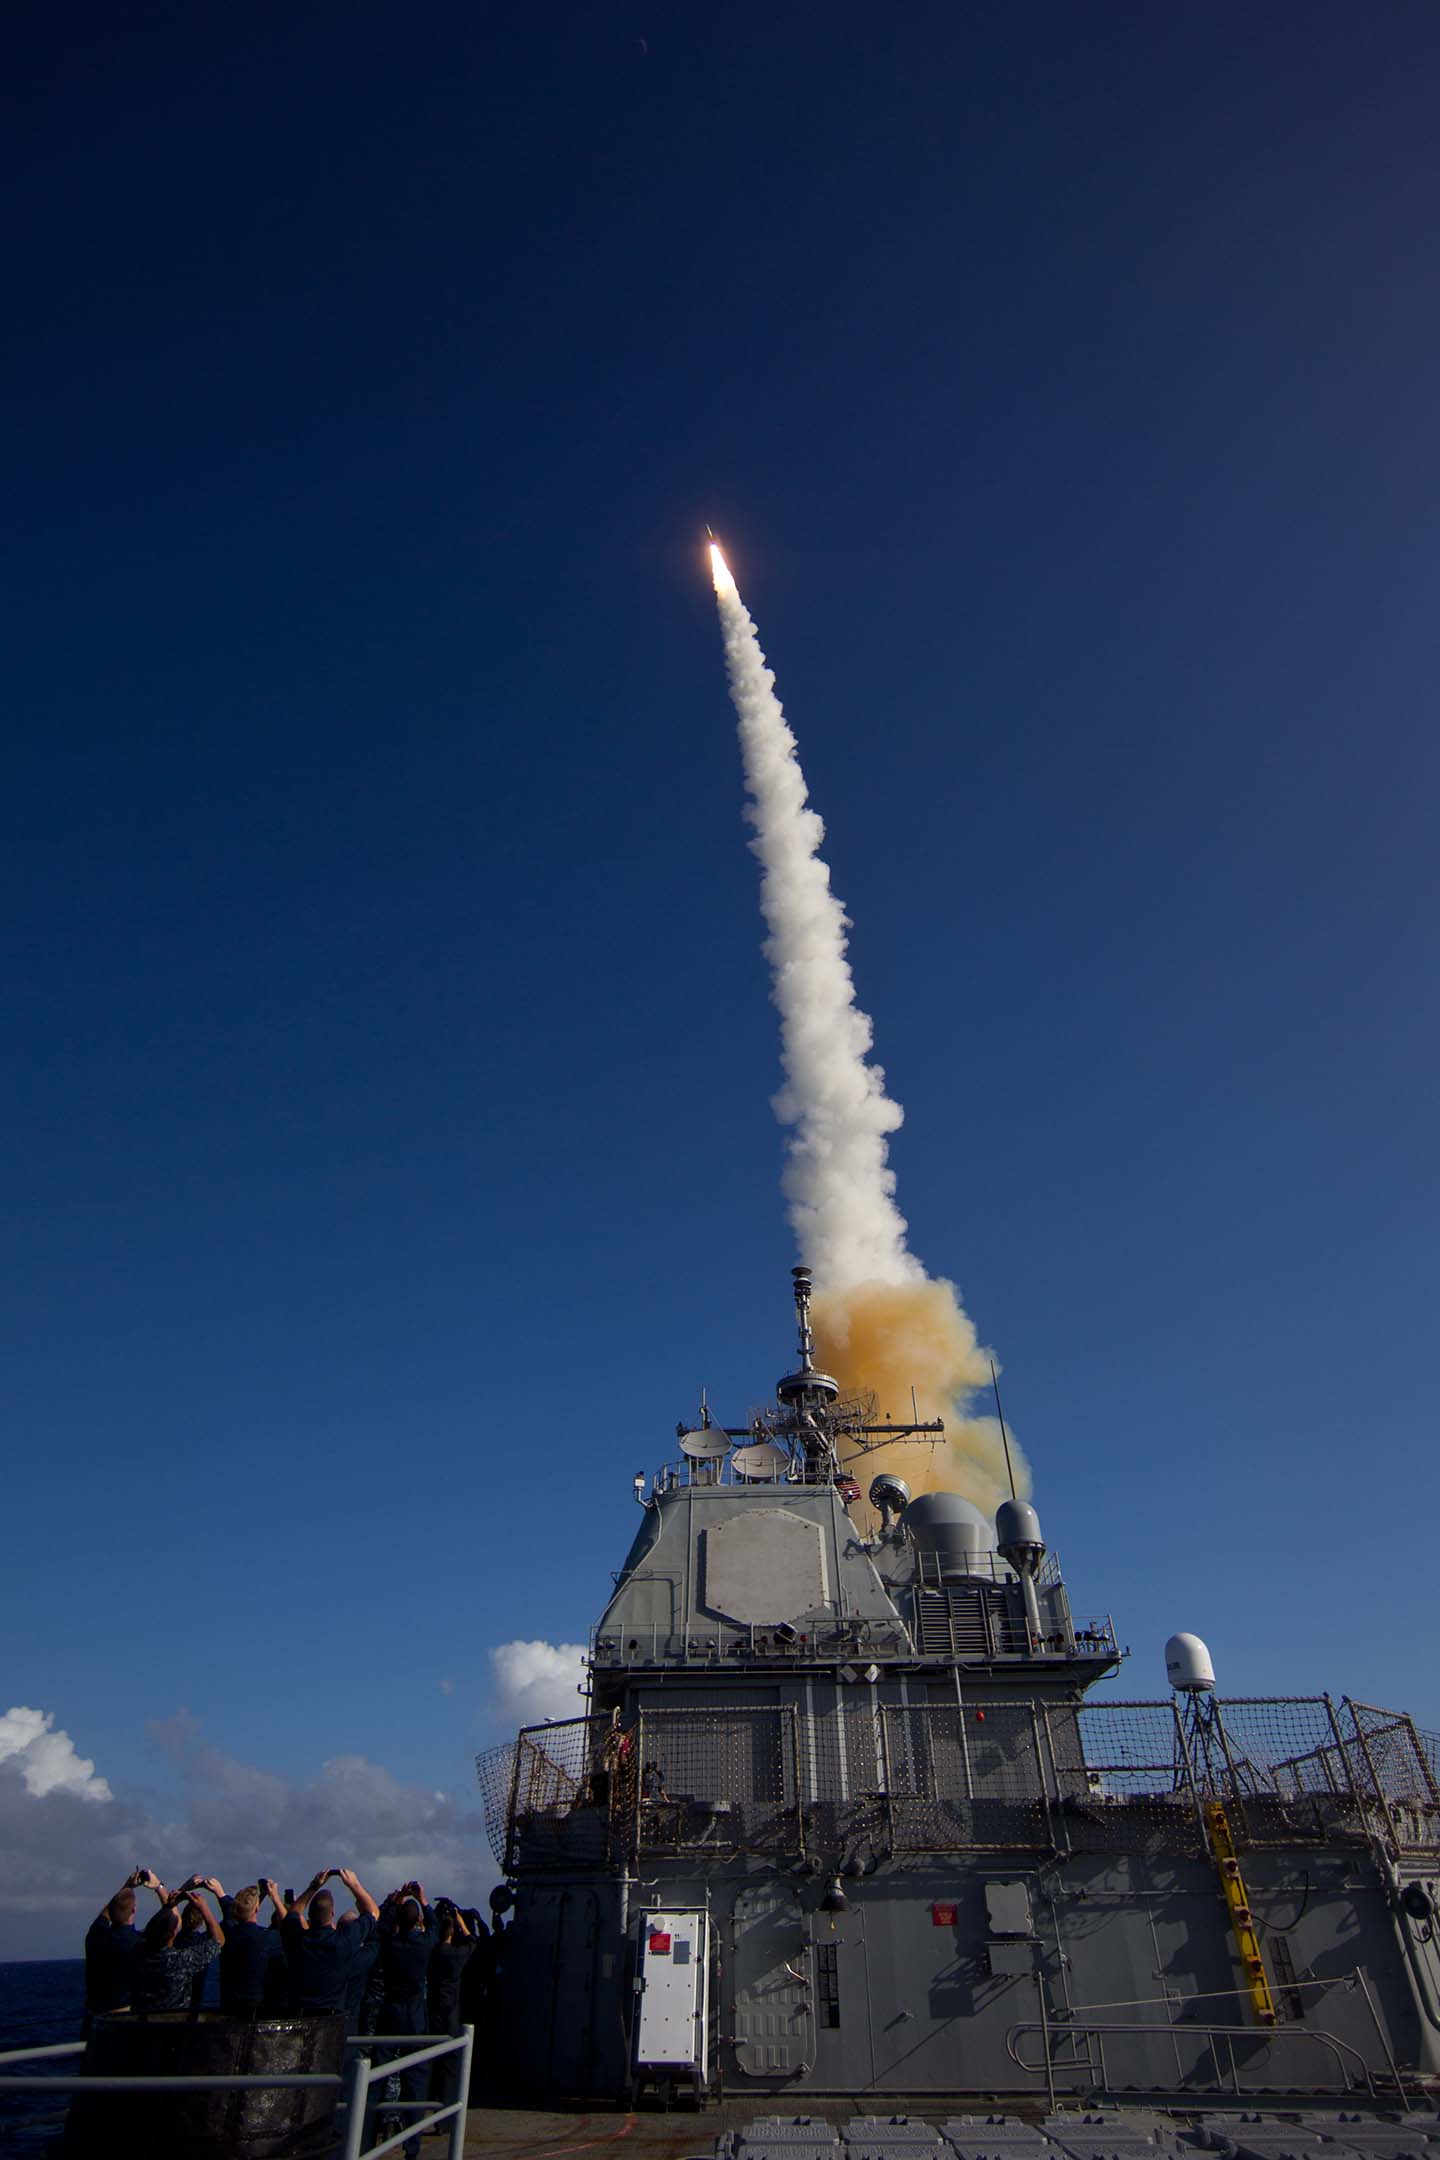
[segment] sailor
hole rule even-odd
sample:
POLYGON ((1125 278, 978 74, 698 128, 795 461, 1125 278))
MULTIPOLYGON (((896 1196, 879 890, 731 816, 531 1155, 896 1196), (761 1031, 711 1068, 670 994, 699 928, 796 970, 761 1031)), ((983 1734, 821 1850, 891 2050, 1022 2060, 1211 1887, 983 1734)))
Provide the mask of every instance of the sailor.
POLYGON ((483 2081, 482 2065, 486 2062, 489 2005, 491 1994, 493 1943, 490 1929, 478 1909, 469 1909, 465 1916, 474 1951, 461 1976, 458 2005, 460 2025, 470 2024, 476 2033, 472 2061, 472 2089, 477 2089, 483 2081))
MULTIPOLYGON (((378 1977, 375 1972, 379 1949, 378 1937, 374 1931, 367 1931, 368 1938, 351 1961, 344 2003, 351 2032, 368 2033, 376 2030, 380 2001, 378 1992, 372 1992, 372 1981, 378 1986, 378 1977)), ((351 1907, 339 1915, 337 1926, 343 1932, 356 1924, 362 1916, 357 1908, 351 1907)))
POLYGON ((668 1843, 678 1836, 681 1810, 668 1791, 660 1765, 654 1760, 644 1763, 641 1774, 641 1797, 644 1807, 643 1819, 648 1834, 668 1843))
MULTIPOLYGON (((182 1915, 180 1942, 182 1947, 189 1947, 207 1938, 208 1933, 204 1915, 199 1907, 192 1902, 186 1905, 182 1915)), ((209 1965, 212 1961, 208 1959, 198 1964, 192 1980, 189 2005, 192 2015, 198 2015, 203 2008, 208 1976, 209 1965)))
POLYGON ((134 1925, 137 1887, 147 1887, 155 1893, 163 1906, 169 1894, 151 1869, 135 1869, 94 1920, 85 1936, 85 2011, 84 2032, 88 2035, 90 2020, 97 2014, 129 2009, 131 2000, 133 1968, 143 1949, 143 1938, 134 1925))
POLYGON ((379 1908, 351 1869, 320 1870, 286 1914, 280 1930, 290 1968, 290 2008, 303 2014, 332 2014, 344 2011, 351 1969, 374 1930, 379 1908), (332 1876, 340 1880, 351 1893, 360 1914, 356 1923, 337 1931, 333 1895, 322 1887, 332 1876))
POLYGON ((218 1896, 226 1940, 219 1961, 220 2009, 227 2016, 248 2021, 283 2010, 287 1993, 288 1970, 279 1927, 286 1909, 280 1892, 272 1879, 264 1878, 229 1897, 213 1877, 203 1885, 218 1896), (271 1924, 263 1927, 257 1918, 264 1898, 271 1900, 273 1916, 271 1924))
POLYGON ((507 2066, 502 2062, 500 2050, 501 2022, 498 2012, 504 1997, 506 1959, 510 1932, 502 1915, 514 1905, 514 1892, 507 1884, 498 1884, 489 1893, 491 1920, 489 1941, 484 1947, 486 1978, 484 2024, 477 2028, 480 2085, 492 2086, 505 2072, 507 2066))
POLYGON ((143 1947, 132 1974, 132 2007, 142 2014, 189 2009, 194 1982, 219 1955, 225 1939, 220 1922, 201 1894, 194 1878, 169 1895, 144 1929, 143 1947), (190 1933, 182 1928, 180 1904, 200 1909, 204 1928, 190 1933))
MULTIPOLYGON (((477 1946, 464 1912, 447 1899, 439 1899, 436 1906, 437 1938, 427 1967, 427 2030, 432 2034, 460 2035, 462 2025, 460 2001, 463 1977, 477 1946)), ((430 2096, 437 2105, 448 2105, 459 2096, 460 2056, 451 2054, 434 2064, 430 2096)))
MULTIPOLYGON (((383 2000, 379 2028, 385 2034, 423 2035, 427 2029, 427 1977, 430 1958, 438 1938, 438 1922, 418 1881, 404 1884, 394 1903, 389 1905, 380 1933, 380 1961, 383 2000)), ((403 2102, 422 2099, 429 2080, 428 2066, 423 2064, 405 2069, 399 2076, 399 2097, 403 2102)), ((406 2160, 417 2160, 422 2143, 419 2133, 405 2141, 406 2160)))

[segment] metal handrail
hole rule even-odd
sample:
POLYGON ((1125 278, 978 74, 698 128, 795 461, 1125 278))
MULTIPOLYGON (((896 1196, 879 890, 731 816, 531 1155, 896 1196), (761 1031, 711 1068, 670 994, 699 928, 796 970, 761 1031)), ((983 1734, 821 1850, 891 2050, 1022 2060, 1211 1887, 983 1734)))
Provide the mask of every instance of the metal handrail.
POLYGON ((901 1662, 908 1666, 926 1655, 915 1648, 908 1630, 899 1619, 856 1617, 841 1620, 826 1618, 792 1640, 777 1635, 775 1624, 725 1621, 695 1622, 688 1630, 655 1621, 622 1627, 601 1623, 590 1630, 586 1662, 607 1672, 650 1665, 695 1667, 706 1671, 729 1670, 724 1660, 741 1656, 782 1670, 820 1661, 834 1666, 851 1659, 901 1662))
MULTIPOLYGON (((339 2073, 279 2073, 196 2076, 185 2075, 140 2077, 54 2076, 0 2076, 0 2092, 51 2092, 59 2090, 98 2093, 216 2091, 340 2087, 344 2081, 339 2073)), ((42 2054, 84 2054, 83 2041, 63 2049, 12 2051, 0 2056, 0 2061, 18 2060, 42 2054)))
MULTIPOLYGON (((1177 2036, 1223 2039, 1229 2044, 1232 2087, 1238 2096, 1242 2089, 1233 2051, 1235 2041, 1272 2043, 1280 2039, 1310 2040, 1328 2049, 1335 2059, 1342 2095, 1355 2088, 1347 2074, 1344 2057, 1350 2054, 1359 2065, 1371 2099, 1379 2098, 1369 2064, 1360 2051, 1330 2032, 1311 2027, 1285 2026, 1272 2029, 1201 2023, 1183 2020, 1162 2024, 1139 2022, 1091 2022, 1069 2016, 1053 2025, 1037 2021, 1017 2022, 1006 2035, 1006 2055, 1027 2075, 1036 2076, 1080 2066, 1056 2061, 1049 2047, 1050 2037, 1082 2036, 1101 2040, 1102 2089, 1104 2089, 1103 2040, 1108 2036, 1173 2040, 1177 2036), (1015 2044, 1024 2034, 1042 2034, 1046 2041, 1046 2060, 1043 2064, 1026 2060, 1015 2044)), ((1296 2089, 1283 2085, 1250 2085, 1253 2093, 1283 2093, 1296 2089)), ((1219 2062, 1216 2054, 1217 2090, 1219 2062)))
MULTIPOLYGON (((913 1549, 915 1587, 923 1592, 943 1590, 966 1581, 986 1581, 1002 1587, 1019 1581, 1017 1570, 995 1550, 986 1549, 967 1553, 963 1566, 943 1564, 936 1553, 913 1549)), ((1051 1549, 1045 1553, 1034 1578, 1038 1590, 1062 1586, 1063 1577, 1058 1554, 1051 1549)))
MULTIPOLYGON (((448 2160, 462 2160, 475 2027, 466 2024, 459 2035, 347 2035, 346 2048, 355 2050, 343 2074, 313 2072, 117 2077, 0 2074, 0 2092, 147 2093, 329 2088, 343 2091, 340 2104, 346 2111, 342 2160, 377 2160, 411 2138, 447 2121, 451 2124, 448 2160), (434 2110, 378 2145, 362 2147, 369 2092, 374 2083, 452 2053, 460 2056, 459 2098, 434 2110), (361 2051, 371 2047, 407 2047, 410 2051, 373 2063, 361 2051)), ((85 2041, 72 2042, 0 2052, 0 2064, 84 2056, 85 2041)), ((386 2112, 410 2113, 431 2107, 429 2101, 385 2102, 386 2112)))
POLYGON ((769 1474, 748 1475, 733 1467, 734 1460, 732 1456, 695 1460, 685 1457, 663 1463, 654 1474, 651 1483, 652 1493, 686 1489, 703 1489, 716 1486, 755 1488, 763 1486, 805 1486, 813 1491, 818 1485, 832 1483, 830 1479, 805 1479, 795 1474, 789 1461, 769 1474))

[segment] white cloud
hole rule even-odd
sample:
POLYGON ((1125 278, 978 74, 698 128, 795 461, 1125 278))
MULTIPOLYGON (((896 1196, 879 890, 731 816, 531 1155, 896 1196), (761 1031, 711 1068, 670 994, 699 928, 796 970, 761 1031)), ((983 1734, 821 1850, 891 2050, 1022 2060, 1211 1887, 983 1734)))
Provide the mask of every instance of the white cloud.
POLYGON ((311 1777, 296 1782, 229 1755, 208 1741, 199 1722, 185 1711, 152 1727, 152 1736, 171 1758, 181 1791, 164 1816, 113 1792, 44 1712, 13 1710, 0 1720, 0 1957, 76 1955, 83 1926, 137 1865, 151 1866, 171 1884, 196 1871, 215 1875, 231 1888, 265 1874, 299 1884, 318 1867, 353 1866, 368 1889, 381 1897, 399 1881, 416 1875, 431 1891, 483 1903, 495 1876, 478 1803, 404 1781, 383 1766, 357 1755, 332 1757, 311 1777))
POLYGON ((552 1644, 543 1640, 515 1640, 490 1649, 490 1657, 495 1686, 494 1709, 520 1725, 579 1717, 586 1714, 587 1703, 577 1691, 584 1678, 585 1647, 577 1643, 552 1644))
MULTIPOLYGON (((0 1716, 0 1957, 74 1955, 84 1925, 136 1866, 150 1866, 172 1883, 195 1871, 216 1875, 230 1887, 264 1874, 299 1883, 318 1867, 350 1865, 377 1896, 411 1876, 430 1888, 482 1903, 496 1877, 476 1790, 462 1788, 461 1797, 412 1784, 362 1755, 333 1756, 307 1778, 291 1779, 227 1753, 208 1737, 200 1720, 183 1708, 148 1727, 179 1789, 162 1807, 117 1794, 48 1711, 18 1705, 0 1716)), ((517 1639, 490 1650, 492 1689, 489 1711, 510 1727, 583 1716, 584 1646, 517 1639)))
POLYGON ((96 1803, 109 1803, 114 1796, 105 1778, 96 1776, 93 1760, 80 1757, 70 1736, 63 1730, 55 1730, 54 1713, 17 1705, 0 1716, 0 1763, 15 1762, 27 1791, 39 1799, 57 1790, 96 1803))

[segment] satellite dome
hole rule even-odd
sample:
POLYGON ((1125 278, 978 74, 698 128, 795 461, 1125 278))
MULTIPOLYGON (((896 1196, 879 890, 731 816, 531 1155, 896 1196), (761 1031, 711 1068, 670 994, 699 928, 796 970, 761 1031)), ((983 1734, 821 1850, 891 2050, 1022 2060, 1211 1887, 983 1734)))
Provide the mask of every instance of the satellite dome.
POLYGON ((997 1536, 1006 1543, 1042 1543, 1039 1520, 1035 1510, 1029 1503, 1012 1498, 1002 1502, 996 1514, 997 1536))
POLYGON ((1216 1683, 1213 1665, 1207 1645, 1195 1633, 1181 1632, 1169 1637, 1165 1647, 1167 1679, 1171 1687, 1177 1691, 1194 1694, 1214 1691, 1216 1683))
POLYGON ((936 1554, 941 1573, 971 1573, 975 1560, 996 1550, 995 1530, 981 1509, 956 1494, 941 1491, 923 1494, 910 1501, 903 1518, 906 1533, 917 1552, 936 1554))

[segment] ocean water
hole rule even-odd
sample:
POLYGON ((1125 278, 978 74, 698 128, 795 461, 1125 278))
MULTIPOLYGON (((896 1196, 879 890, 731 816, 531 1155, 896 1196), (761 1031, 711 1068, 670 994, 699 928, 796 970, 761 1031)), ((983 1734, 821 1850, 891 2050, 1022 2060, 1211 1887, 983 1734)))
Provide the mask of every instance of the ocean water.
MULTIPOLYGON (((83 1959, 0 1964, 0 2052, 21 2047, 50 2045, 79 2038, 83 2013, 85 1969, 83 1959)), ((42 2094, 0 2095, 0 2153, 8 2160, 13 2156, 46 2154, 57 2150, 65 2109, 65 2097, 58 2093, 53 2100, 42 2094)), ((50 2066, 42 2063, 10 2066, 19 2074, 45 2074, 50 2066)), ((53 2068, 76 2070, 79 2061, 64 2059, 53 2068)))

